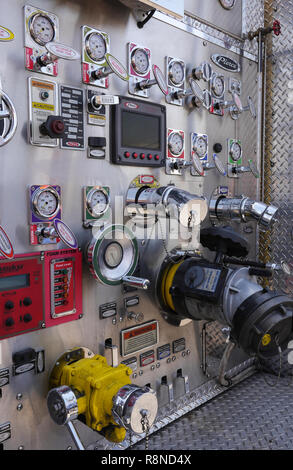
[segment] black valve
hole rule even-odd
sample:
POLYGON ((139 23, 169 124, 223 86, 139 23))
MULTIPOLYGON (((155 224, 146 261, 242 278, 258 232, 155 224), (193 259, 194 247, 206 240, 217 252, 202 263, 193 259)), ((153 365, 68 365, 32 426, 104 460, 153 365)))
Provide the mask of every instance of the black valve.
POLYGON ((220 143, 215 143, 213 147, 214 152, 216 153, 220 153, 222 150, 222 144, 220 143))
POLYGON ((237 233, 230 227, 211 227, 201 230, 200 235, 200 243, 205 247, 212 251, 230 256, 241 257, 247 257, 249 250, 249 245, 246 239, 237 233))
POLYGON ((64 120, 62 116, 52 115, 50 115, 45 122, 40 125, 40 131, 42 135, 45 135, 55 139, 64 137, 65 133, 65 125, 64 120))

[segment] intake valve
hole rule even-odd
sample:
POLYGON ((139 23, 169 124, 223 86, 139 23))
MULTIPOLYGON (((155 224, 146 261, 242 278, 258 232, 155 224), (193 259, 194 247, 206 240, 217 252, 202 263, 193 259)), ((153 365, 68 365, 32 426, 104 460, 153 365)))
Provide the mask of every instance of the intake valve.
POLYGON ((42 123, 40 126, 40 131, 42 135, 47 136, 48 136, 55 139, 58 138, 63 138, 65 135, 65 125, 64 120, 62 116, 53 115, 49 115, 51 116, 48 116, 46 122, 42 123))

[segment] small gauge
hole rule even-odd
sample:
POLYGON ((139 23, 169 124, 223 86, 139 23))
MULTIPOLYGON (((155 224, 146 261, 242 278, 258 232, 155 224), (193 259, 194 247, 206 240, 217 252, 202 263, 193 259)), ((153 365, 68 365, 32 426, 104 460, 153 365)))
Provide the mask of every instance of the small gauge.
POLYGON ((43 219, 51 219, 56 216, 60 208, 60 196, 58 192, 52 187, 39 187, 35 192, 32 197, 32 204, 33 210, 37 216, 43 219))
POLYGON ((149 61, 149 57, 146 51, 142 48, 136 48, 132 51, 131 56, 131 63, 133 68, 137 74, 142 75, 146 75, 149 69, 149 65, 150 65, 149 61))
POLYGON ((104 260, 107 266, 108 267, 112 269, 116 268, 121 262, 123 258, 123 249, 119 242, 114 241, 110 243, 109 243, 104 252, 104 260))
POLYGON ((236 0, 219 0, 222 7, 228 10, 230 10, 235 6, 236 2, 236 0))
POLYGON ((211 87, 213 92, 215 96, 219 98, 223 96, 225 91, 225 81, 223 76, 216 74, 214 74, 214 75, 211 82, 211 87))
POLYGON ((172 154, 175 156, 177 156, 181 154, 183 150, 184 146, 184 139, 182 135, 178 132, 173 132, 169 135, 168 140, 168 146, 171 153, 172 154))
POLYGON ((232 160, 236 162, 240 159, 241 159, 242 154, 242 150, 241 145, 237 142, 233 142, 230 147, 230 153, 232 160))
POLYGON ((103 60, 107 51, 107 45, 104 37, 101 33, 95 32, 93 32, 88 35, 85 42, 86 48, 87 53, 92 60, 96 62, 103 60))
POLYGON ((30 22, 30 33, 35 42, 43 46, 49 42, 53 42, 55 35, 55 26, 52 20, 46 14, 36 13, 32 18, 30 22))
POLYGON ((103 215, 107 210, 109 206, 109 197, 107 191, 102 188, 92 188, 87 195, 86 200, 87 208, 90 214, 94 217, 99 217, 103 215))
POLYGON ((184 65, 185 64, 180 61, 176 60, 172 60, 169 65, 169 79, 171 83, 175 86, 181 86, 184 81, 185 75, 185 70, 184 65))
POLYGON ((203 158, 206 154, 208 149, 208 145, 207 140, 204 136, 196 136, 193 142, 193 148, 194 152, 198 155, 199 158, 203 158))

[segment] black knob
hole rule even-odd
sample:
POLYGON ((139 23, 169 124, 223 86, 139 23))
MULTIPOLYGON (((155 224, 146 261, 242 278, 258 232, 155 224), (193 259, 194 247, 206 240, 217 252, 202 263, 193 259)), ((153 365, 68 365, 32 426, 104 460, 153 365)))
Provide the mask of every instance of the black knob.
POLYGON ((5 309, 10 310, 14 308, 14 304, 13 302, 9 300, 9 302, 8 300, 5 304, 5 309))
POLYGON ((24 298, 23 303, 25 306, 29 306, 33 303, 32 302, 31 298, 27 297, 25 298, 24 298))
POLYGON ((6 327, 10 327, 14 325, 14 319, 11 317, 10 317, 6 319, 5 322, 6 327))
POLYGON ((23 317, 23 321, 26 323, 30 322, 32 320, 32 316, 28 313, 26 313, 23 317))
POLYGON ((213 147, 214 152, 216 153, 220 153, 222 150, 222 144, 220 143, 215 143, 213 147))
POLYGON ((88 137, 88 146, 94 148, 102 148, 106 147, 106 138, 104 137, 88 137))
POLYGON ((65 125, 64 120, 62 116, 52 115, 50 115, 45 122, 41 124, 39 129, 40 129, 41 134, 48 136, 52 138, 60 138, 64 137, 65 133, 65 125))
POLYGON ((216 251, 229 256, 242 257, 247 257, 249 250, 249 245, 247 240, 236 232, 230 227, 211 227, 200 230, 200 241, 202 245, 212 251, 216 251))

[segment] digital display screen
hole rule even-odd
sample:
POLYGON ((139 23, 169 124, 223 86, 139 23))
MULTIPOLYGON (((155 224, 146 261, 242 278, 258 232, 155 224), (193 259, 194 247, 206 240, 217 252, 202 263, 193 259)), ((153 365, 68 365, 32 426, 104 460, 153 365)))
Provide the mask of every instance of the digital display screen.
POLYGON ((160 117, 126 111, 122 110, 122 147, 147 149, 152 150, 160 150, 161 146, 160 137, 160 117))
POLYGON ((0 291, 12 290, 27 287, 30 285, 30 275, 28 274, 25 274, 21 275, 11 276, 0 278, 0 291))

